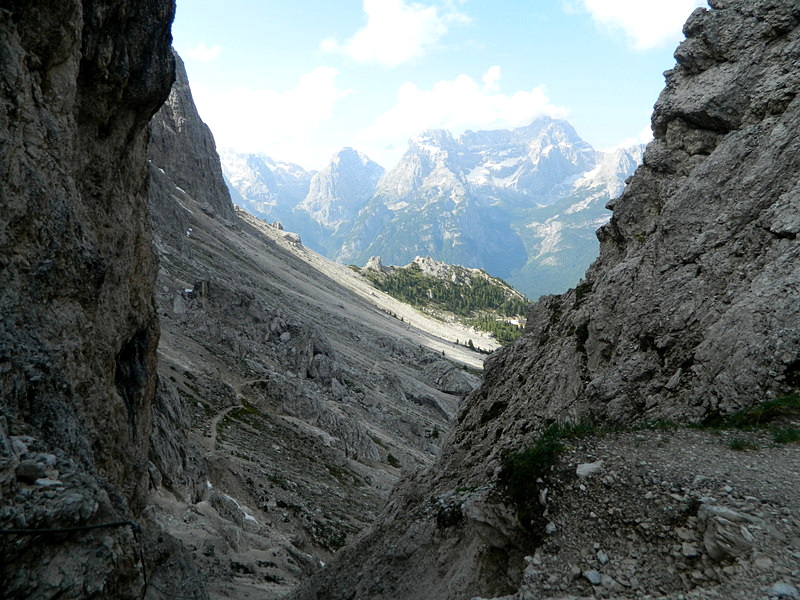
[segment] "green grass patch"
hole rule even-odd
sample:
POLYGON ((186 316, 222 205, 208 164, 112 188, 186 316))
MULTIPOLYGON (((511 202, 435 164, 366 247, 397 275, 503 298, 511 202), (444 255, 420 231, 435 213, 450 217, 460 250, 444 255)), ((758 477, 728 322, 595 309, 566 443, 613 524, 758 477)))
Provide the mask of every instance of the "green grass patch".
MULTIPOLYGON (((800 418, 800 398, 796 395, 791 395, 770 400, 732 414, 725 417, 714 415, 695 427, 702 429, 722 430, 757 431, 772 432, 773 441, 778 444, 795 443, 800 441, 800 429, 785 426, 783 422, 787 419, 795 419, 800 418)), ((753 448, 741 447, 734 448, 734 441, 736 446, 741 446, 741 438, 736 438, 731 444, 731 448, 736 450, 753 448)))
POLYGON ((732 414, 723 420, 723 424, 729 427, 740 429, 750 427, 759 427, 767 425, 780 418, 800 417, 800 397, 796 396, 787 396, 768 401, 732 414))
POLYGON ((518 518, 523 527, 536 537, 542 536, 543 519, 542 514, 543 508, 539 503, 539 491, 546 480, 552 467, 566 447, 565 442, 574 439, 581 438, 602 432, 598 428, 586 422, 581 422, 574 424, 556 424, 549 427, 537 440, 534 445, 521 451, 509 454, 503 459, 498 482, 516 509, 518 518))
POLYGON ((730 440, 729 445, 730 449, 736 451, 758 450, 759 446, 757 442, 751 438, 745 437, 736 437, 730 440))
POLYGON ((787 428, 774 429, 772 433, 774 442, 778 444, 784 444, 800 442, 800 429, 787 428))

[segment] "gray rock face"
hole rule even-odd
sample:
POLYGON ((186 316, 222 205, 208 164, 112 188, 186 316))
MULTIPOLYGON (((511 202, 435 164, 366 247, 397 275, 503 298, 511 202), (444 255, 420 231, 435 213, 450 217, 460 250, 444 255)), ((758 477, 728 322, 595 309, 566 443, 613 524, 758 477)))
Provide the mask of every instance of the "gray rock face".
POLYGON ((151 132, 148 155, 151 164, 165 171, 176 187, 172 192, 177 195, 188 194, 202 207, 223 219, 230 220, 234 218, 234 212, 229 193, 222 176, 222 172, 214 140, 208 127, 199 117, 190 90, 185 68, 181 59, 174 53, 176 65, 176 80, 170 94, 151 124, 151 132))
MULTIPOLYGON (((800 6, 793 0, 716 0, 710 10, 696 10, 685 26, 687 38, 675 54, 679 64, 670 72, 653 116, 655 139, 646 150, 643 162, 621 196, 610 204, 614 213, 610 223, 598 231, 602 253, 580 285, 562 296, 546 297, 532 308, 523 338, 489 357, 483 387, 469 397, 437 465, 398 488, 381 522, 360 544, 347 551, 294 597, 359 598, 452 598, 506 594, 520 588, 522 552, 556 551, 540 540, 526 540, 523 526, 502 550, 488 545, 466 528, 438 527, 430 499, 454 491, 496 484, 506 454, 530 447, 548 423, 581 420, 620 424, 657 420, 698 421, 798 390, 800 386, 800 304, 800 245, 797 238, 800 201, 800 74, 795 65, 800 57, 800 6), (391 549, 406 544, 416 547, 408 556, 393 556, 391 549), (424 570, 434 563, 439 570, 433 576, 424 570)), ((746 555, 752 540, 741 524, 720 515, 710 516, 703 545, 711 559, 746 555)), ((611 579, 600 582, 617 597, 633 597, 633 589, 611 579)), ((687 575, 694 585, 715 585, 724 579, 699 572, 687 575)), ((576 486, 577 493, 607 479, 603 471, 576 486)), ((603 513, 587 506, 580 519, 603 520, 603 513)), ((553 474, 563 485, 574 477, 575 468, 553 474)), ((696 557, 698 540, 692 537, 687 553, 696 557)), ((585 596, 568 578, 564 585, 585 596)), ((508 534, 508 525, 498 522, 497 529, 508 534)), ((530 573, 530 588, 541 573, 530 573)), ((751 588, 742 598, 759 594, 751 588)))
MULTIPOLYGON (((98 0, 38 0, 26 2, 4 2, 0 15, 0 309, 0 407, 0 440, 14 440, 0 445, 0 529, 36 529, 90 525, 126 520, 142 509, 148 484, 147 458, 151 425, 151 405, 156 389, 155 350, 159 335, 153 298, 156 268, 147 213, 146 124, 170 91, 174 65, 169 49, 173 1, 112 2, 98 0)), ((0 535, 0 584, 5 598, 140 598, 145 593, 140 541, 157 548, 146 523, 139 539, 128 525, 53 536, 0 535)), ((181 581, 180 567, 173 574, 181 581)))
POLYGON ((149 405, 155 391, 154 360, 158 331, 152 300, 155 267, 146 212, 145 125, 168 91, 174 66, 168 50, 171 3, 153 0, 130 8, 104 9, 104 3, 25 3, 3 12, 1 24, 4 43, 2 74, 2 195, 0 307, 4 316, 0 331, 3 365, 1 384, 3 406, 14 422, 26 423, 88 466, 104 468, 113 484, 123 485, 131 498, 142 472, 134 459, 146 450, 149 427, 149 405), (151 45, 154 50, 143 56, 132 49, 151 45))

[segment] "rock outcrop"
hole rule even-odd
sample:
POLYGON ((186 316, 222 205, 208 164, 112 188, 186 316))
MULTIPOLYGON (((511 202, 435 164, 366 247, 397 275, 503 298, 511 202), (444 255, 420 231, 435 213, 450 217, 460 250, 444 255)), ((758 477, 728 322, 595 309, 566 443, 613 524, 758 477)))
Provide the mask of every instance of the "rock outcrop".
MULTIPOLYGON (((760 583, 739 571, 692 570, 672 563, 670 542, 664 541, 662 583, 603 588, 602 560, 559 587, 561 573, 538 572, 543 539, 557 530, 525 520, 512 507, 499 482, 510 455, 532 446, 549 424, 562 422, 626 425, 662 420, 698 423, 800 389, 800 242, 800 70, 800 6, 793 0, 712 0, 710 9, 697 9, 685 25, 686 39, 676 51, 677 66, 669 72, 653 116, 654 141, 645 149, 644 162, 612 207, 612 221, 598 231, 602 253, 578 288, 533 305, 523 338, 490 357, 483 386, 468 398, 441 458, 432 469, 401 484, 375 529, 343 553, 295 598, 457 598, 518 592, 513 598, 544 597, 550 589, 581 596, 600 592, 616 597, 676 593, 716 584, 737 573, 738 598, 758 597, 760 583), (685 568, 685 581, 675 574, 685 568)), ((601 536, 605 514, 568 511, 587 509, 575 499, 565 516, 573 528, 546 548, 555 554, 580 536, 601 536)), ((553 505, 533 475, 529 503, 541 513, 553 505)), ((722 527, 700 514, 700 528, 713 538, 723 536, 722 527)), ((555 484, 566 488, 576 475, 554 472, 555 484)), ((685 493, 691 486, 682 473, 672 481, 685 493)), ((752 541, 743 533, 735 544, 737 552, 752 541)), ((601 450, 595 448, 580 462, 593 463, 601 450)), ((642 488, 631 482, 626 493, 635 494, 642 488)), ((779 535, 796 535, 796 523, 779 535)), ((732 586, 718 588, 728 595, 732 586)))
MULTIPOLYGON (((192 97, 183 61, 174 52, 176 67, 176 80, 171 92, 156 118, 151 122, 151 134, 148 152, 150 162, 169 174, 175 189, 173 193, 190 195, 206 212, 226 220, 234 220, 234 211, 228 190, 223 178, 222 170, 211 131, 199 116, 192 97)), ((158 216, 160 212, 154 211, 154 215, 158 216)), ((162 178, 153 178, 158 182, 162 178)))
MULTIPOLYGON (((5 598, 141 598, 146 591, 146 569, 151 583, 161 581, 153 566, 157 555, 166 565, 176 548, 157 536, 141 514, 149 482, 148 465, 152 403, 156 389, 156 347, 159 335, 153 295, 156 267, 147 212, 146 125, 169 93, 175 66, 169 49, 173 1, 36 0, 4 2, 0 14, 0 312, 0 499, 0 587, 5 598), (34 535, 31 530, 72 528, 34 535), (142 543, 157 554, 143 556, 142 543), (141 520, 142 529, 132 523, 133 516, 141 520)), ((173 582, 183 582, 183 568, 173 564, 173 582)))

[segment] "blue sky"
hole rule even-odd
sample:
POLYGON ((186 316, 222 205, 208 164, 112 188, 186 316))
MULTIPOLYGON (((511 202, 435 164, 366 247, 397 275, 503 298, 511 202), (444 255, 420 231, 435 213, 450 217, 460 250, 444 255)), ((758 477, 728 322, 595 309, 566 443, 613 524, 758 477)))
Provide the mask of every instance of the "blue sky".
POLYGON ((706 6, 703 0, 253 0, 178 0, 173 32, 175 47, 184 59, 199 112, 212 129, 219 146, 249 152, 263 152, 275 159, 294 162, 308 169, 320 169, 339 148, 353 146, 387 168, 392 168, 406 147, 408 138, 425 129, 443 127, 454 131, 517 127, 545 114, 568 119, 583 138, 598 149, 647 136, 650 113, 663 84, 663 72, 674 65, 673 50, 682 37, 681 25, 696 6, 706 6))

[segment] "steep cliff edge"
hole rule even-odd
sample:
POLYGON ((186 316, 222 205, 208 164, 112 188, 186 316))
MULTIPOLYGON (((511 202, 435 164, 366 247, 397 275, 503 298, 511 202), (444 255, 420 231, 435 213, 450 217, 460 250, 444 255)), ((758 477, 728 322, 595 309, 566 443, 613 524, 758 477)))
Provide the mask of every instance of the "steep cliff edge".
MULTIPOLYGON (((147 213, 146 125, 169 92, 174 68, 169 48, 173 1, 107 2, 98 0, 10 1, 0 9, 0 331, 0 555, 0 587, 7 598, 140 598, 145 590, 144 567, 151 568, 155 555, 144 559, 139 541, 148 537, 147 528, 139 533, 126 523, 142 509, 148 485, 147 463, 151 426, 151 405, 156 389, 156 347, 159 335, 153 296, 156 268, 147 213), (32 535, 30 530, 78 528, 32 535)), ((166 548, 153 540, 154 554, 166 548)), ((179 566, 172 575, 182 579, 179 566)))
POLYGON ((800 98, 800 8, 793 0, 769 1, 718 0, 692 14, 653 116, 655 138, 621 197, 611 203, 613 220, 599 231, 601 255, 576 290, 543 299, 529 312, 527 331, 517 342, 490 357, 483 386, 469 397, 440 459, 433 468, 402 483, 376 527, 294 596, 298 598, 465 598, 516 592, 514 598, 581 596, 638 597, 759 597, 768 578, 800 576, 799 522, 780 517, 797 511, 796 493, 780 489, 797 470, 797 448, 774 448, 744 463, 739 456, 704 449, 714 441, 708 434, 621 434, 579 444, 550 471, 529 472, 525 499, 514 501, 506 477, 514 460, 527 460, 542 432, 553 422, 634 425, 660 420, 703 422, 782 395, 796 393, 800 385, 800 242, 800 98), (730 510, 728 524, 739 533, 747 552, 727 555, 713 551, 715 510, 730 510), (613 466, 590 482, 576 478, 576 465, 600 459, 613 466), (774 465, 776 489, 749 481, 746 466, 755 470, 774 465), (741 531, 749 526, 772 532, 771 542, 741 531))

